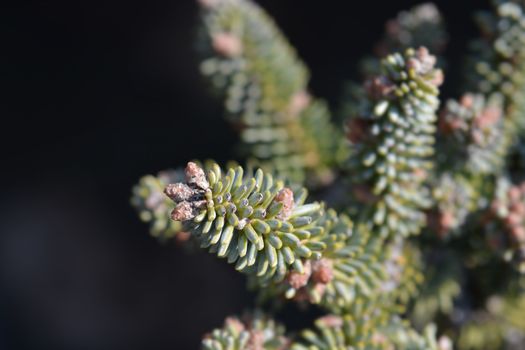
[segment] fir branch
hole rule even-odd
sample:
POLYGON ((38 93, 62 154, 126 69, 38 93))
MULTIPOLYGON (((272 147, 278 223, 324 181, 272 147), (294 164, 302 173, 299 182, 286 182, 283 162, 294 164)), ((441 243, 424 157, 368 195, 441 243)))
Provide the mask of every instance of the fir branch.
POLYGON ((463 176, 447 172, 430 181, 432 188, 432 198, 434 202, 434 207, 427 212, 427 228, 441 239, 445 240, 461 234, 461 230, 471 214, 480 208, 479 194, 473 186, 472 180, 463 176))
POLYGON ((418 350, 452 350, 451 341, 444 336, 437 341, 435 326, 427 327, 423 335, 419 334, 408 326, 406 322, 397 318, 385 319, 380 316, 380 312, 376 309, 366 316, 358 318, 348 315, 342 317, 330 315, 316 321, 316 331, 308 330, 303 331, 301 335, 302 339, 292 345, 291 350, 317 350, 370 349, 385 350, 389 349, 418 350))
POLYGON ((439 123, 438 162, 441 171, 452 172, 473 175, 488 175, 501 173, 505 160, 508 144, 504 130, 502 103, 500 98, 496 95, 492 95, 489 99, 485 99, 482 95, 466 93, 459 101, 449 100, 440 115, 439 123))
POLYGON ((525 343, 525 322, 523 316, 525 313, 525 297, 523 294, 515 295, 510 294, 501 296, 493 296, 488 299, 484 309, 475 312, 470 315, 459 331, 457 342, 458 350, 510 349, 517 350, 523 350, 525 343))
POLYGON ((169 184, 164 191, 176 204, 171 216, 173 220, 184 222, 186 226, 203 247, 235 264, 236 269, 258 277, 262 283, 267 283, 271 280, 282 281, 290 269, 304 273, 304 262, 309 259, 320 259, 324 250, 334 241, 342 240, 349 232, 331 233, 325 230, 324 209, 321 203, 305 203, 307 192, 303 189, 294 192, 283 183, 259 169, 254 175, 245 174, 242 167, 230 168, 225 174, 216 163, 208 173, 194 163, 188 163, 186 170, 186 183, 169 184))
POLYGON ((240 132, 243 153, 254 165, 281 175, 292 181, 301 182, 305 179, 305 170, 310 174, 310 180, 316 183, 330 181, 333 169, 341 158, 342 134, 330 124, 330 115, 322 102, 312 97, 307 91, 308 71, 270 17, 251 0, 218 0, 203 6, 203 21, 204 27, 203 44, 206 57, 201 66, 202 73, 209 79, 223 99, 228 118, 240 132), (315 126, 321 127, 324 133, 316 134, 315 126))
POLYGON ((438 130, 438 138, 436 156, 437 169, 430 183, 433 189, 434 208, 428 213, 428 219, 429 227, 443 239, 459 235, 462 226, 470 215, 484 209, 492 198, 494 190, 494 181, 504 170, 510 142, 505 131, 501 97, 495 94, 486 99, 483 95, 466 93, 459 101, 449 100, 439 115, 438 130))
MULTIPOLYGON (((409 48, 418 47, 427 47, 430 52, 438 55, 438 63, 442 64, 444 60, 442 56, 448 42, 448 36, 441 13, 437 7, 432 3, 423 3, 408 10, 402 11, 394 18, 387 21, 382 39, 375 46, 375 55, 362 58, 358 65, 361 75, 365 80, 381 74, 381 59, 393 52, 402 52, 409 48)), ((366 91, 361 85, 355 82, 347 82, 344 87, 342 102, 339 113, 340 118, 344 119, 359 112, 366 101, 366 91)))
POLYGON ((289 341, 284 334, 284 327, 265 315, 260 311, 255 311, 252 315, 247 314, 241 319, 234 317, 230 317, 226 319, 222 328, 214 330, 205 336, 202 342, 201 350, 284 350, 288 348, 289 341))
MULTIPOLYGON (((274 300, 284 296, 297 302, 319 304, 328 310, 335 312, 345 308, 352 304, 361 295, 365 295, 371 298, 380 287, 386 277, 382 270, 382 262, 380 255, 381 243, 378 239, 370 240, 370 235, 360 231, 352 230, 352 222, 344 216, 338 216, 331 209, 320 221, 321 225, 336 238, 330 241, 320 260, 306 262, 304 273, 290 272, 283 281, 266 286, 260 292, 259 299, 263 301, 274 300)), ((255 287, 260 285, 259 281, 251 279, 250 284, 255 287)))
POLYGON ((417 294, 423 279, 421 262, 418 252, 414 246, 404 244, 401 239, 387 247, 378 239, 366 241, 367 237, 356 235, 339 248, 333 251, 327 250, 321 260, 312 262, 308 264, 304 274, 290 273, 283 283, 273 284, 262 289, 260 295, 262 301, 278 301, 282 294, 302 304, 306 303, 317 304, 329 312, 336 314, 348 314, 360 318, 364 308, 368 310, 381 309, 382 316, 404 313, 407 306, 417 294))
POLYGON ((432 250, 424 252, 427 259, 424 271, 425 275, 425 284, 420 288, 420 292, 415 299, 412 307, 410 311, 410 319, 413 325, 419 329, 439 318, 444 315, 449 318, 454 317, 455 307, 461 295, 464 282, 464 275, 463 262, 460 255, 449 250, 443 251, 441 249, 437 251, 432 250))
POLYGON ((496 195, 487 214, 484 227, 490 247, 500 254, 505 260, 514 264, 520 272, 525 273, 525 182, 520 185, 512 185, 507 179, 500 179, 497 186, 496 195))
POLYGON ((517 178, 509 155, 525 125, 525 3, 521 0, 495 0, 495 14, 483 14, 484 36, 478 43, 470 90, 458 100, 449 100, 437 119, 442 72, 435 68, 437 59, 423 47, 415 51, 406 47, 426 45, 439 55, 446 41, 442 18, 434 5, 426 4, 403 13, 387 24, 387 32, 377 51, 381 55, 394 51, 403 51, 367 65, 367 75, 378 74, 356 91, 345 133, 352 147, 341 148, 340 132, 333 127, 326 104, 308 94, 308 71, 270 17, 251 0, 199 0, 203 14, 202 43, 205 58, 200 68, 223 100, 228 119, 238 130, 248 166, 263 168, 254 172, 241 167, 229 167, 225 172, 215 163, 202 166, 189 162, 186 170, 144 177, 133 191, 132 201, 142 219, 150 224, 152 234, 163 239, 191 235, 192 241, 232 264, 247 276, 249 285, 258 289, 262 300, 291 300, 305 304, 317 304, 330 314, 316 322, 316 330, 305 330, 292 344, 281 326, 259 312, 245 319, 231 318, 203 339, 203 350, 231 350, 412 349, 451 350, 451 340, 443 337, 437 340, 432 325, 421 335, 402 317, 410 318, 419 330, 433 320, 454 337, 460 349, 519 348, 525 337, 523 283, 514 269, 506 267, 500 256, 524 273, 525 267, 525 184, 515 185, 504 177, 517 178), (349 216, 339 214, 319 202, 307 203, 307 191, 288 183, 301 182, 310 186, 331 183, 342 159, 348 159, 352 182, 349 216), (447 242, 440 242, 428 235, 410 243, 406 237, 420 233, 425 226, 447 242), (428 284, 420 288, 425 275, 428 284))
POLYGON ((472 63, 476 70, 470 74, 470 80, 474 90, 489 95, 494 93, 503 95, 506 118, 506 132, 509 139, 514 141, 518 133, 523 131, 525 124, 525 98, 523 94, 525 87, 525 5, 522 0, 493 0, 494 8, 493 13, 481 13, 478 18, 484 37, 480 40, 473 44, 476 55, 472 63))
POLYGON ((237 265, 236 269, 249 275, 251 286, 260 287, 270 297, 283 296, 322 305, 332 311, 350 308, 356 299, 371 300, 380 299, 393 310, 400 311, 397 301, 405 304, 415 292, 422 278, 418 270, 414 270, 417 259, 410 258, 400 241, 385 254, 383 240, 352 230, 352 222, 344 216, 339 216, 332 210, 325 211, 320 203, 304 204, 306 194, 304 190, 293 192, 280 181, 273 181, 273 177, 259 170, 252 176, 243 172, 242 168, 229 169, 225 176, 216 164, 207 174, 194 163, 189 163, 186 172, 186 183, 169 184, 164 191, 176 204, 171 216, 175 220, 186 222, 185 228, 190 230, 201 246, 237 265))
MULTIPOLYGON (((402 11, 394 18, 387 21, 383 37, 375 47, 375 57, 367 57, 360 62, 361 72, 365 78, 377 75, 381 73, 381 68, 380 59, 388 55, 393 52, 401 52, 413 47, 426 47, 429 51, 438 56, 443 54, 448 42, 448 36, 442 15, 434 3, 424 3, 415 6, 408 10, 402 11)), ((445 59, 439 57, 440 62, 445 59)))
POLYGON ((380 57, 387 56, 390 52, 407 50, 407 48, 425 46, 432 52, 438 54, 443 53, 448 41, 448 36, 442 15, 436 5, 430 2, 417 5, 408 10, 402 11, 394 18, 388 21, 385 26, 385 33, 381 42, 376 46, 376 54, 380 57))
POLYGON ((387 57, 383 62, 384 75, 367 81, 367 103, 359 113, 351 118, 347 124, 347 137, 355 149, 350 161, 354 185, 353 194, 361 209, 361 216, 366 222, 375 227, 375 231, 383 236, 398 234, 405 236, 418 233, 425 222, 425 216, 421 209, 429 206, 429 195, 422 186, 432 167, 436 113, 439 103, 437 96, 439 92, 438 88, 443 79, 441 71, 434 68, 436 60, 424 47, 416 51, 408 50, 404 55, 396 54, 387 57))

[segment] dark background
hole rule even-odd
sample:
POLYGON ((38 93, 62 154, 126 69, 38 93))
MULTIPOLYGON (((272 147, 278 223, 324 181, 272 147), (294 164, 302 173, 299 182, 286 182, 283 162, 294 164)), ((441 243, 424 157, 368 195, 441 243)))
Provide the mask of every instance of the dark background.
MULTIPOLYGON (((198 14, 194 1, 49 0, 37 2, 13 2, 1 11, 0 79, 4 86, 0 107, 0 174, 0 349, 197 349, 201 335, 219 325, 227 314, 240 312, 251 303, 251 297, 244 290, 244 279, 226 265, 205 254, 191 255, 173 245, 161 245, 150 236, 129 205, 130 189, 141 175, 180 165, 193 158, 230 159, 235 137, 221 117, 221 105, 211 98, 198 72, 198 58, 193 48, 198 14)), ((336 108, 344 80, 357 77, 356 61, 369 52, 383 31, 384 21, 419 1, 399 0, 334 1, 261 0, 260 4, 271 13, 312 70, 311 90, 336 108)), ((458 80, 458 68, 468 39, 477 33, 471 20, 472 10, 487 6, 486 1, 473 0, 435 1, 445 15, 451 38, 449 54, 452 69, 448 77, 448 91, 452 91, 458 80)), ((291 317, 292 326, 302 323, 291 317)))

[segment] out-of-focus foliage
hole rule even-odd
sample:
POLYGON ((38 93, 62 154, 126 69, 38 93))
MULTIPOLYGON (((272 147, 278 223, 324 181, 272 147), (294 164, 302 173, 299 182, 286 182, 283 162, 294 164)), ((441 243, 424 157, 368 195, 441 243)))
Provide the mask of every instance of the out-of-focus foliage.
POLYGON ((234 317, 230 317, 226 319, 222 328, 216 329, 204 337, 201 347, 202 350, 255 350, 259 349, 272 350, 280 350, 285 349, 288 345, 289 341, 284 335, 284 327, 259 311, 255 311, 252 315, 246 315, 241 319, 234 317))
POLYGON ((393 349, 400 350, 444 350, 451 349, 450 341, 446 338, 436 339, 436 331, 434 327, 428 327, 422 335, 408 327, 406 323, 398 318, 386 319, 378 318, 379 310, 375 310, 365 318, 357 318, 347 315, 342 317, 334 316, 327 316, 316 321, 316 331, 309 330, 303 331, 301 341, 292 345, 291 350, 327 350, 362 349, 385 350, 393 349), (368 322, 372 319, 381 319, 372 328, 368 322))
POLYGON ((181 181, 184 177, 184 171, 168 170, 159 173, 157 176, 147 175, 141 178, 138 184, 134 186, 131 202, 138 212, 140 219, 150 225, 150 232, 152 236, 157 237, 162 240, 166 240, 176 237, 182 230, 182 223, 170 220, 169 213, 173 210, 175 206, 171 200, 163 193, 165 187, 170 183, 181 181))
POLYGON ((305 178, 305 172, 311 182, 324 184, 331 181, 333 168, 344 158, 345 150, 341 143, 342 133, 330 123, 330 115, 325 103, 311 96, 307 90, 309 74, 306 68, 273 21, 259 6, 249 0, 218 0, 202 3, 203 23, 202 45, 205 58, 201 65, 201 71, 210 81, 224 102, 227 118, 240 133, 242 155, 265 170, 275 172, 293 181, 302 182, 305 178))
POLYGON ((511 185, 507 179, 501 179, 498 184, 495 197, 487 214, 487 223, 484 225, 489 245, 497 252, 503 256, 505 260, 512 262, 520 271, 525 273, 525 183, 518 185, 511 185))
POLYGON ((477 175, 496 174, 500 173, 505 161, 507 141, 504 129, 504 116, 501 104, 501 99, 494 95, 487 101, 482 95, 466 94, 458 101, 449 100, 441 113, 439 121, 439 140, 437 153, 440 158, 439 162, 444 171, 461 172, 477 175))
MULTIPOLYGON (((438 57, 438 66, 442 66, 444 59, 442 55, 448 43, 448 35, 446 31, 443 17, 436 5, 432 3, 423 3, 405 11, 398 13, 396 17, 387 21, 384 34, 381 40, 375 46, 375 55, 368 56, 362 59, 358 65, 361 75, 366 79, 381 74, 381 59, 394 52, 402 52, 409 48, 413 48, 426 47, 430 52, 438 57)), ((348 82, 345 84, 342 102, 339 113, 341 118, 346 118, 355 114, 366 99, 366 92, 362 85, 352 82, 348 82)))

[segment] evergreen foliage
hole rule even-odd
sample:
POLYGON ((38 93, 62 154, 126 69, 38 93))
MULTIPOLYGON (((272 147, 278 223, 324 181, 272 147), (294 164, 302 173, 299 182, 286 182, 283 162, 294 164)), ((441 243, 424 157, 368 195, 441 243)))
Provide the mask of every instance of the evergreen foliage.
POLYGON ((150 232, 152 236, 157 237, 163 240, 172 238, 182 231, 182 223, 171 220, 167 214, 173 210, 175 206, 171 200, 163 194, 164 189, 168 184, 180 181, 185 177, 182 171, 170 170, 161 172, 157 176, 147 175, 141 178, 138 184, 134 186, 131 202, 136 209, 141 220, 150 224, 150 232))
POLYGON ((416 50, 409 49, 403 54, 393 54, 383 60, 383 74, 366 82, 367 102, 358 113, 350 118, 347 124, 347 136, 353 147, 353 152, 350 165, 354 186, 354 195, 361 218, 373 226, 375 230, 384 237, 393 234, 405 236, 419 233, 421 228, 425 223, 425 214, 420 210, 430 205, 430 195, 422 185, 433 167, 432 160, 435 138, 439 87, 443 80, 441 71, 434 68, 437 59, 424 48, 416 50))
POLYGON ((331 180, 331 172, 344 155, 344 148, 340 146, 341 131, 330 123, 330 113, 323 102, 311 96, 307 90, 309 74, 304 64, 268 15, 253 2, 244 0, 222 0, 202 3, 203 25, 202 43, 204 60, 201 65, 202 72, 210 81, 223 100, 227 118, 240 133, 242 156, 266 170, 270 169, 295 182, 302 182, 305 178, 305 171, 310 172, 310 181, 323 183, 331 180))
POLYGON ((260 311, 256 311, 251 315, 246 315, 241 319, 234 317, 230 317, 225 320, 223 328, 214 330, 203 338, 201 350, 253 350, 259 349, 278 350, 282 350, 288 345, 289 341, 284 335, 284 327, 278 324, 260 311))
POLYGON ((134 187, 132 201, 141 219, 150 225, 151 234, 162 239, 188 240, 224 260, 246 276, 248 287, 256 291, 259 306, 274 310, 291 301, 303 306, 315 305, 326 314, 300 333, 286 333, 283 326, 260 310, 242 318, 228 317, 223 326, 203 337, 203 350, 338 350, 361 349, 402 350, 521 350, 525 343, 525 199, 523 136, 525 121, 525 9, 524 0, 495 0, 493 12, 478 15, 483 35, 474 42, 465 93, 440 105, 440 87, 444 81, 440 68, 448 65, 444 51, 448 37, 441 14, 433 4, 424 4, 405 11, 387 23, 385 35, 376 47, 376 57, 368 57, 361 66, 366 82, 359 87, 354 84, 344 103, 345 124, 333 123, 328 105, 308 92, 309 71, 267 13, 251 0, 199 0, 202 14, 201 44, 201 71, 223 103, 227 120, 239 131, 241 165, 221 167, 213 162, 187 164, 186 168, 145 177, 134 187), (309 199, 307 189, 313 190, 315 200, 309 199), (339 204, 332 209, 324 202, 339 204))

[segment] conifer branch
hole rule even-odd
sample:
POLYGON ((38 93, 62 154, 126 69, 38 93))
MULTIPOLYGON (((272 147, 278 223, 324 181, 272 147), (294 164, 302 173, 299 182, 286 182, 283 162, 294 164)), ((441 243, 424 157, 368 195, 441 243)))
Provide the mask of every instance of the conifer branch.
POLYGON ((507 179, 500 179, 497 187, 495 199, 493 201, 487 214, 485 228, 489 245, 507 261, 512 262, 520 272, 525 273, 525 182, 520 185, 512 185, 507 179))
POLYGON ((307 193, 305 189, 294 191, 284 185, 283 181, 275 180, 273 176, 259 169, 253 174, 245 174, 242 167, 230 168, 224 173, 218 165, 212 165, 207 174, 197 164, 189 162, 186 168, 186 181, 168 185, 164 191, 176 204, 170 218, 176 221, 184 222, 186 227, 200 243, 202 247, 234 264, 237 270, 257 276, 263 284, 270 280, 282 281, 289 270, 304 272, 304 262, 310 259, 320 259, 327 246, 345 238, 348 232, 344 230, 336 233, 327 231, 328 223, 323 205, 317 202, 305 204, 307 193))
POLYGON ((283 176, 292 181, 303 182, 306 171, 314 183, 331 182, 333 169, 344 157, 343 136, 330 122, 330 114, 323 102, 312 97, 307 91, 308 71, 270 17, 257 5, 249 0, 218 0, 211 3, 203 3, 203 48, 206 58, 202 63, 201 69, 223 99, 228 118, 240 133, 242 154, 256 166, 283 176))
POLYGON ((441 55, 447 38, 438 8, 428 3, 402 13, 387 24, 387 31, 376 52, 382 56, 394 51, 380 62, 374 57, 365 68, 367 83, 355 90, 345 131, 350 147, 341 142, 343 131, 333 126, 327 104, 309 94, 307 86, 310 73, 269 16, 251 0, 198 0, 202 10, 202 72, 223 101, 227 118, 239 132, 246 167, 232 166, 222 169, 213 162, 201 166, 191 161, 184 170, 143 177, 133 191, 132 203, 155 237, 187 239, 225 260, 247 276, 249 286, 257 290, 262 304, 292 301, 305 305, 317 305, 328 314, 317 321, 313 330, 304 330, 299 336, 285 335, 283 327, 259 311, 245 318, 228 318, 223 326, 204 337, 202 350, 316 350, 378 349, 451 350, 453 341, 461 350, 516 349, 525 338, 524 310, 525 232, 525 185, 511 182, 521 178, 513 153, 525 128, 525 5, 524 0, 494 0, 495 13, 481 16, 485 36, 477 42, 477 53, 468 91, 457 100, 448 100, 439 114, 439 88, 443 81, 442 71, 435 68, 438 60, 424 46, 441 55), (347 160, 351 187, 343 197, 346 214, 325 207, 324 202, 307 202, 307 191, 296 184, 315 188, 333 182, 342 160, 347 160), (436 321, 440 333, 452 336, 437 338, 436 321), (407 239, 422 232, 418 239, 407 239))
POLYGON ((353 195, 360 206, 365 206, 363 218, 383 236, 398 234, 405 236, 418 233, 425 222, 425 214, 420 210, 429 206, 429 196, 423 185, 432 167, 432 157, 434 150, 434 136, 436 129, 436 111, 439 105, 438 88, 443 79, 441 71, 434 68, 436 60, 424 47, 416 51, 409 50, 404 54, 395 54, 387 57, 383 62, 384 74, 367 82, 367 103, 358 114, 352 117, 347 124, 347 136, 354 149, 350 162, 354 185, 353 195))
POLYGON ((425 329, 424 334, 419 334, 414 330, 408 327, 404 321, 396 318, 386 320, 381 317, 378 309, 370 311, 367 317, 358 318, 348 315, 342 317, 330 315, 316 320, 316 331, 308 330, 301 332, 302 340, 293 344, 290 350, 317 350, 348 349, 372 349, 437 350, 452 350, 452 345, 450 339, 443 337, 437 340, 435 327, 430 326, 425 329))
POLYGON ((503 105, 505 113, 506 126, 505 130, 509 139, 514 141, 518 133, 523 131, 525 124, 525 98, 523 94, 525 87, 525 5, 522 0, 493 0, 494 9, 493 13, 484 12, 479 15, 478 19, 484 35, 482 39, 473 44, 476 53, 474 65, 475 69, 470 79, 475 90, 488 95, 500 93, 503 97, 503 105))
POLYGON ((201 348, 203 350, 283 350, 288 349, 289 340, 284 334, 284 327, 265 315, 260 311, 256 311, 251 315, 246 315, 241 319, 234 317, 230 317, 225 320, 223 328, 215 329, 204 337, 201 348))

